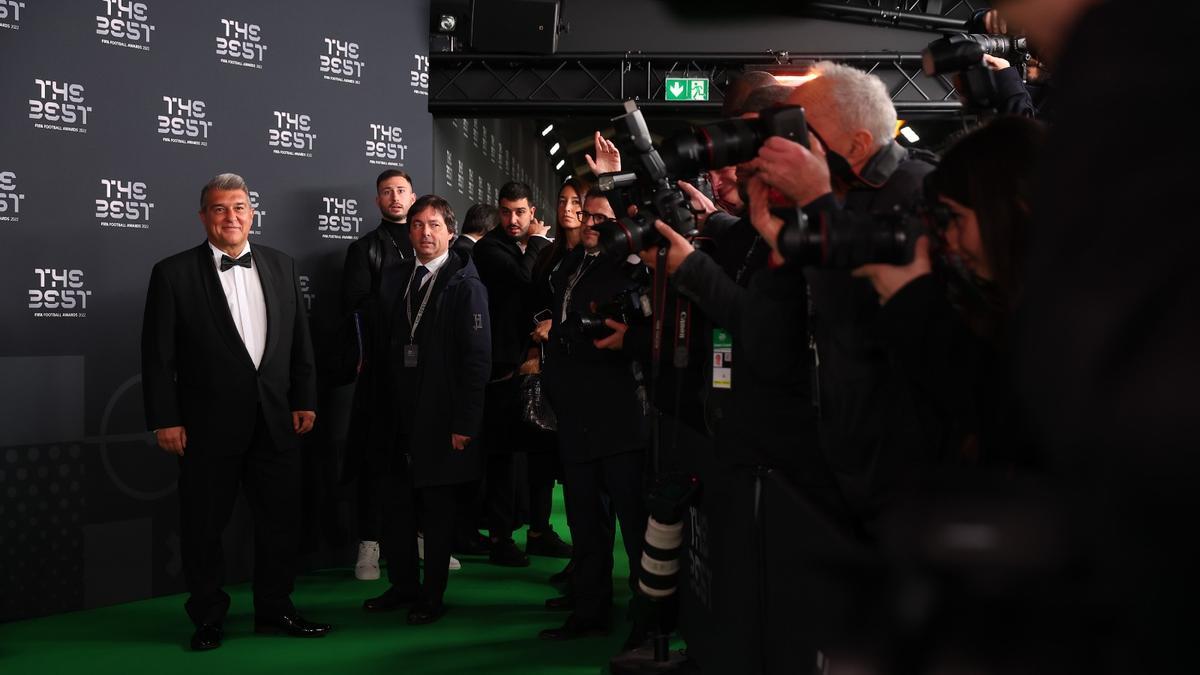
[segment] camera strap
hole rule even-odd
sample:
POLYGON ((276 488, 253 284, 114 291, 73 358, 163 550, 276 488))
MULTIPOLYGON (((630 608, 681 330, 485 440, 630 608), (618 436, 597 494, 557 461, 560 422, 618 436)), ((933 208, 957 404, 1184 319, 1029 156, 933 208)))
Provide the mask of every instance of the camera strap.
POLYGON ((680 294, 676 297, 675 320, 675 336, 674 341, 673 364, 676 369, 684 369, 688 367, 691 336, 692 320, 691 301, 680 294))
POLYGON ((561 311, 561 321, 565 323, 567 319, 570 304, 574 289, 588 270, 600 256, 599 254, 589 254, 585 253, 584 257, 579 266, 566 283, 564 291, 564 296, 561 311))
POLYGON ((737 272, 734 279, 736 284, 743 286, 742 281, 749 268, 751 261, 757 250, 760 243, 763 241, 761 235, 756 235, 746 254, 741 266, 737 272))
POLYGON ((815 337, 814 325, 816 314, 811 285, 806 284, 806 313, 807 317, 806 326, 811 362, 811 383, 810 383, 812 403, 817 415, 817 419, 820 420, 821 414, 820 358, 819 351, 815 337))

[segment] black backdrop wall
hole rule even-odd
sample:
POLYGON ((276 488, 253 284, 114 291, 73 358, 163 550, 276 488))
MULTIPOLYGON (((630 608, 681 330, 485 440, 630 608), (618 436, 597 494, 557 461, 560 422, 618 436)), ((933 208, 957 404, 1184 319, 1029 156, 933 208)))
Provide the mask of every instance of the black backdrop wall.
POLYGON ((534 194, 533 204, 537 207, 537 217, 554 227, 558 190, 565 174, 560 175, 551 164, 566 156, 565 148, 559 150, 554 158, 548 154, 551 139, 543 139, 535 121, 522 119, 439 118, 434 121, 434 155, 437 168, 434 177, 434 190, 452 203, 461 222, 471 204, 482 202, 495 204, 497 189, 510 179, 528 183, 534 194))
POLYGON ((145 288, 153 262, 204 240, 197 217, 199 188, 212 174, 231 170, 247 177, 259 212, 252 238, 296 256, 310 309, 318 323, 336 309, 341 265, 348 242, 377 225, 373 177, 386 166, 398 166, 413 174, 418 192, 431 190, 432 120, 426 111, 427 3, 417 0, 267 1, 61 0, 0 3, 0 421, 0 620, 84 608, 181 590, 173 461, 150 444, 142 416, 138 347, 145 288))

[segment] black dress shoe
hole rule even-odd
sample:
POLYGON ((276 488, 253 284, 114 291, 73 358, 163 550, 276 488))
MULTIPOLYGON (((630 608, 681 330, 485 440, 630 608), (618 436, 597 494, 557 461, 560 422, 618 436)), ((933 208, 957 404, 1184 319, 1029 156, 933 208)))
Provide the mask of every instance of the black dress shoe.
POLYGON ((525 554, 566 559, 572 557, 573 549, 571 545, 562 540, 557 533, 550 529, 538 536, 527 536, 525 554))
POLYGON ((461 538, 456 540, 453 547, 452 552, 457 555, 486 555, 490 549, 490 541, 487 537, 477 534, 473 537, 461 538))
POLYGON ((549 581, 552 584, 565 584, 569 582, 570 578, 574 571, 575 567, 575 562, 573 558, 562 570, 550 576, 549 581))
POLYGON ((410 609, 406 620, 409 625, 423 625, 432 623, 440 619, 446 613, 445 606, 441 604, 434 606, 425 602, 421 602, 410 609))
POLYGON ((489 552, 489 562, 496 565, 510 567, 526 567, 530 565, 530 561, 527 555, 520 551, 512 540, 508 539, 495 542, 492 542, 491 549, 489 552))
POLYGON ((192 636, 190 644, 192 650, 199 651, 203 651, 215 649, 221 646, 223 635, 223 631, 220 625, 212 624, 203 624, 198 627, 192 636))
POLYGON ((573 610, 575 607, 575 601, 573 596, 567 595, 547 599, 544 604, 546 609, 551 610, 573 610))
POLYGON ((381 612, 392 611, 412 604, 418 600, 416 594, 407 594, 399 591, 394 587, 389 587, 389 589, 379 596, 368 599, 363 602, 363 609, 368 612, 381 612))
POLYGON ((545 629, 539 632, 538 637, 544 640, 558 641, 576 639, 585 637, 606 636, 611 632, 611 626, 606 622, 581 621, 572 613, 561 627, 545 629))
POLYGON ((296 614, 284 614, 272 617, 255 617, 255 633, 281 633, 293 637, 323 637, 331 631, 332 626, 308 621, 296 614))

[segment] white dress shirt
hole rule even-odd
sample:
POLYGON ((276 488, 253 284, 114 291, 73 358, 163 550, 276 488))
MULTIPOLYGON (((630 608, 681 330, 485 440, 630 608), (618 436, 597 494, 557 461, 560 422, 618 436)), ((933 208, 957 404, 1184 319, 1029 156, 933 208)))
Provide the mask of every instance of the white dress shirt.
POLYGON ((419 259, 416 260, 417 266, 424 266, 429 272, 420 280, 419 289, 424 287, 427 283, 441 267, 445 264, 449 257, 449 250, 444 254, 432 260, 428 263, 421 263, 419 259))
MULTIPOLYGON (((221 258, 225 254, 209 242, 214 258, 214 264, 226 298, 229 310, 240 337, 255 367, 259 367, 265 350, 267 333, 267 314, 265 300, 261 281, 256 265, 252 260, 250 269, 235 265, 222 273, 220 269, 221 258)), ((250 253, 250 246, 247 240, 242 251, 234 259, 250 253)))

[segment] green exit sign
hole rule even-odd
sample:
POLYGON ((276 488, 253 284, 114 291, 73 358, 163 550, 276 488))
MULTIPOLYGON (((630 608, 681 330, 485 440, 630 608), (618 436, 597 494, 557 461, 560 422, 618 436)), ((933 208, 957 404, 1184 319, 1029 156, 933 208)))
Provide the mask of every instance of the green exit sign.
POLYGON ((666 78, 666 101, 709 101, 709 80, 705 78, 666 78))

